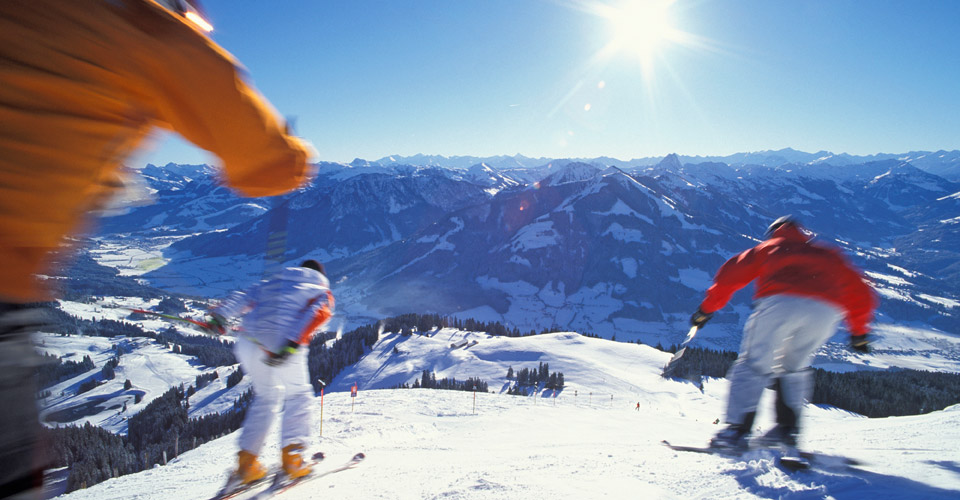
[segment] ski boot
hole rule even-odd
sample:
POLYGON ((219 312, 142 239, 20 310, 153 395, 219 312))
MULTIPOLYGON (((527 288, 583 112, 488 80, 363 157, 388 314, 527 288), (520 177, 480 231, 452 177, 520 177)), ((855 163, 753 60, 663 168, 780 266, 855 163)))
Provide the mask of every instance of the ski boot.
POLYGON ((798 441, 799 428, 778 424, 761 436, 756 438, 751 441, 751 446, 759 448, 782 448, 780 449, 796 448, 798 441))
POLYGON ((242 449, 238 454, 238 467, 234 475, 239 481, 239 485, 247 485, 259 482, 265 478, 267 474, 267 469, 258 461, 257 456, 242 449))
POLYGON ((283 470, 291 480, 296 480, 308 475, 312 472, 312 467, 304 463, 301 453, 304 449, 303 445, 295 443, 287 446, 282 449, 282 466, 283 470))
POLYGON ((747 439, 749 434, 749 430, 741 425, 735 424, 731 424, 727 428, 720 431, 711 439, 710 444, 712 448, 733 450, 738 449, 745 449, 749 446, 747 439))

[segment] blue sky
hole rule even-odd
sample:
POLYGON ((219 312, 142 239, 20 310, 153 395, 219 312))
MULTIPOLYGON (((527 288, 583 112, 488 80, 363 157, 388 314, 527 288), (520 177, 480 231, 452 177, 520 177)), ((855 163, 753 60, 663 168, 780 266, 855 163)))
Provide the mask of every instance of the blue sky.
MULTIPOLYGON (((216 29, 211 37, 244 63, 254 84, 284 116, 295 117, 296 131, 315 146, 320 160, 349 162, 355 158, 374 160, 389 155, 435 154, 484 156, 517 153, 533 157, 615 157, 623 160, 668 154, 712 155, 785 148, 865 154, 960 148, 960 38, 956 37, 960 1, 755 0, 653 0, 660 10, 635 13, 630 1, 544 0, 207 0, 203 4, 216 29)), ((131 163, 210 162, 208 155, 178 140, 163 137, 131 163)))

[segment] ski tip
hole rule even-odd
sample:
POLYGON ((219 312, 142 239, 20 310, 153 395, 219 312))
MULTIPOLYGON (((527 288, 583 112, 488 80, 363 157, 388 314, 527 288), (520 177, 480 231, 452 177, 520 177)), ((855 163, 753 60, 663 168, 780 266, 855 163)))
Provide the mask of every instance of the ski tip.
POLYGON ((365 459, 365 454, 361 452, 358 453, 353 456, 353 460, 358 461, 365 459))
POLYGON ((318 451, 311 456, 312 461, 320 461, 324 459, 325 457, 324 453, 322 451, 318 451))

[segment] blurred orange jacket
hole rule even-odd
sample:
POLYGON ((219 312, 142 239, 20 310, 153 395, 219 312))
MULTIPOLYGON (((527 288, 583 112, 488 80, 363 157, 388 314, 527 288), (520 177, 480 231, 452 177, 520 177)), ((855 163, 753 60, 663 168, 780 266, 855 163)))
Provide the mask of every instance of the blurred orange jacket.
POLYGON ((307 180, 308 145, 287 133, 284 123, 261 95, 244 81, 236 60, 193 26, 150 0, 3 0, 0 4, 0 301, 23 302, 48 298, 35 275, 48 272, 52 254, 64 244, 66 237, 80 230, 88 212, 104 201, 123 162, 154 127, 172 130, 221 159, 224 182, 244 196, 270 196, 293 190, 307 180))

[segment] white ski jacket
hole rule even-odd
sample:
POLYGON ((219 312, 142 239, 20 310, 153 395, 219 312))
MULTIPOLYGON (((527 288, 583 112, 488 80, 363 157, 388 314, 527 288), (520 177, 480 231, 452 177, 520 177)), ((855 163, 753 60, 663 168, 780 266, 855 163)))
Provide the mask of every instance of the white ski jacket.
POLYGON ((270 279, 261 282, 244 291, 235 292, 210 311, 226 318, 243 317, 241 335, 254 341, 268 351, 277 352, 291 340, 302 346, 309 343, 313 333, 321 327, 332 317, 334 302, 328 279, 321 273, 312 269, 299 267, 289 267, 270 279))

